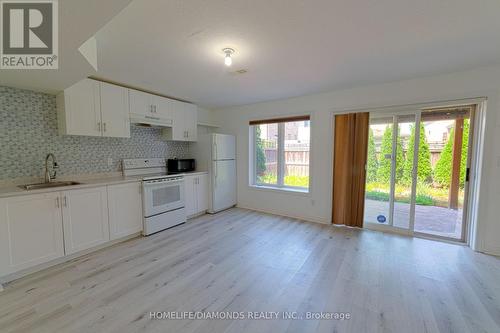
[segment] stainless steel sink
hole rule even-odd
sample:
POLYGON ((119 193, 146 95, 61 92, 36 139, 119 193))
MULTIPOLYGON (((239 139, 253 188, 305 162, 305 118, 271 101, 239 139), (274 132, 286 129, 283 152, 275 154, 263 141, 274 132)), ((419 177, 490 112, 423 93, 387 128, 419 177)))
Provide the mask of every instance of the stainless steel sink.
POLYGON ((47 182, 41 183, 29 184, 18 186, 21 188, 27 190, 43 189, 46 188, 61 187, 81 184, 81 183, 73 181, 54 181, 52 182, 47 182))

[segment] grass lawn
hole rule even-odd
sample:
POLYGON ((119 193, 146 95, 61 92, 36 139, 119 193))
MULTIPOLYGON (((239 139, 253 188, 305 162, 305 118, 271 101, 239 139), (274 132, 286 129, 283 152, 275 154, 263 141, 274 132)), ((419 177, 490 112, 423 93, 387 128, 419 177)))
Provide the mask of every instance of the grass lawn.
MULTIPOLYGON (((420 205, 424 205, 444 207, 448 207, 449 188, 444 188, 433 187, 429 184, 417 184, 416 204, 420 205)), ((368 199, 384 201, 389 201, 389 195, 390 189, 389 184, 373 182, 366 184, 366 198, 368 199)), ((395 185, 395 202, 404 202, 409 203, 410 200, 411 188, 400 184, 395 185)), ((460 188, 459 197, 459 206, 462 207, 463 203, 464 191, 460 188)))
MULTIPOLYGON (((284 184, 287 186, 308 188, 309 186, 309 177, 307 176, 297 176, 289 175, 284 177, 284 184)), ((258 178, 258 182, 262 184, 276 184, 277 182, 277 176, 272 174, 265 174, 267 175, 259 176, 258 178)))

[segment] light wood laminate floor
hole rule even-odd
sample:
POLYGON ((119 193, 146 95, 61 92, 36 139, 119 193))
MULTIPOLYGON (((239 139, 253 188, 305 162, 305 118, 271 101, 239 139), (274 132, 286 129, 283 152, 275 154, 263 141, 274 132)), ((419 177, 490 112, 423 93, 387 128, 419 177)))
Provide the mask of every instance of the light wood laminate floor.
POLYGON ((137 238, 88 255, 10 283, 0 295, 0 332, 275 332, 500 332, 500 259, 477 253, 463 246, 375 232, 322 225, 240 209, 232 209, 215 215, 206 215, 174 228, 146 238, 137 238), (261 311, 280 312, 278 320, 228 320, 150 319, 150 313, 164 311, 240 312, 261 311), (283 312, 299 315, 309 312, 350 313, 350 320, 281 320, 283 312))

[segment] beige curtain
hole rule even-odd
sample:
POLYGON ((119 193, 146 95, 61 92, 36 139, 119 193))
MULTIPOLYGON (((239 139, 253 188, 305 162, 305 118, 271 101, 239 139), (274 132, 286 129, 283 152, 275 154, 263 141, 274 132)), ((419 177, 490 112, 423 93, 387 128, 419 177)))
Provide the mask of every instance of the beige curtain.
POLYGON ((333 185, 332 223, 337 224, 356 227, 363 227, 365 181, 366 173, 365 167, 367 156, 369 121, 369 113, 354 113, 350 114, 335 115, 334 156, 333 185))

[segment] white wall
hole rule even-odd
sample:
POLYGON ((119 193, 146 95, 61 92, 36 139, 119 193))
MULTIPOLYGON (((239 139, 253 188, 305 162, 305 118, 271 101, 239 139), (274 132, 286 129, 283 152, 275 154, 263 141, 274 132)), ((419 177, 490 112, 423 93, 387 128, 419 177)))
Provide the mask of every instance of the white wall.
POLYGON ((205 108, 199 107, 198 108, 197 117, 199 118, 197 119, 198 123, 207 124, 213 124, 215 120, 214 119, 214 111, 205 108))
POLYGON ((367 108, 481 97, 488 97, 487 119, 485 133, 484 155, 480 196, 476 249, 486 252, 500 254, 500 177, 498 172, 500 167, 500 127, 498 114, 500 110, 499 100, 500 92, 500 66, 450 74, 363 87, 262 103, 215 110, 215 121, 220 125, 219 132, 237 135, 238 173, 238 206, 275 213, 323 223, 330 223, 331 211, 333 114, 349 110, 367 108), (311 114, 311 194, 286 193, 268 190, 256 189, 248 186, 248 155, 249 151, 248 128, 248 120, 294 114, 311 114))

